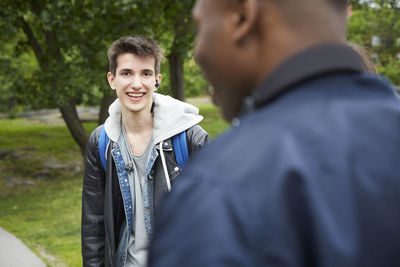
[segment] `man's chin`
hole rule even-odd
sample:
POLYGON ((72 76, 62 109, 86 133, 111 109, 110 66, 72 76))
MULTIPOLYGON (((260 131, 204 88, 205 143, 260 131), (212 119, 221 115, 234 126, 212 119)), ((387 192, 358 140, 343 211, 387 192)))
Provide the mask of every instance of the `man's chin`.
POLYGON ((230 123, 232 122, 236 115, 232 110, 232 108, 231 106, 227 106, 221 105, 219 106, 221 114, 224 120, 230 123))
POLYGON ((212 94, 211 97, 213 104, 219 107, 221 115, 222 115, 223 119, 227 121, 227 122, 231 122, 234 118, 234 115, 231 114, 233 114, 231 105, 228 103, 224 103, 224 101, 218 98, 219 97, 215 94, 212 94))

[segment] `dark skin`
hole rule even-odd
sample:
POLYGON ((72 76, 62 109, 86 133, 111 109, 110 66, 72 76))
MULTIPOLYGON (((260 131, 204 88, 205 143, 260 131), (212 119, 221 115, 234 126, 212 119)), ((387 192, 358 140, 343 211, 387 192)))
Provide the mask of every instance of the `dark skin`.
POLYGON ((300 1, 290 0, 198 0, 192 13, 198 30, 195 52, 196 59, 204 71, 205 76, 210 82, 214 89, 213 101, 220 106, 225 120, 230 121, 239 115, 243 98, 248 95, 278 66, 291 56, 311 46, 322 43, 343 43, 345 39, 345 29, 346 15, 345 8, 339 9, 330 4, 327 0, 304 0, 300 1))

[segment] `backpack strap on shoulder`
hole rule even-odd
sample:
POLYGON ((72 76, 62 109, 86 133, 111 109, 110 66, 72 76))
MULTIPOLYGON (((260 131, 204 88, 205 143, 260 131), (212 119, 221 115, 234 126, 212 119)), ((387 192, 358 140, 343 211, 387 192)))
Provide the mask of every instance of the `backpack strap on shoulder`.
POLYGON ((174 150, 176 161, 178 165, 182 168, 184 167, 185 163, 189 160, 189 156, 186 138, 186 131, 184 131, 172 137, 172 139, 174 150))
POLYGON ((99 138, 99 145, 98 143, 99 151, 100 161, 103 168, 106 172, 106 151, 109 140, 109 138, 105 131, 104 125, 102 125, 99 138))

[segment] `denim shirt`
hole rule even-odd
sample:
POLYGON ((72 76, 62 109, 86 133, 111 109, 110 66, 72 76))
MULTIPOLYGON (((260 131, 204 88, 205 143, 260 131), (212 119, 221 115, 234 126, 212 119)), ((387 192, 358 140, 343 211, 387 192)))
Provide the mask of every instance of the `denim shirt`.
MULTIPOLYGON (((132 199, 127 170, 118 144, 114 144, 114 148, 112 149, 112 153, 116 168, 126 216, 126 222, 121 229, 120 236, 120 242, 116 254, 116 267, 124 266, 126 260, 129 235, 133 228, 132 226, 133 222, 133 215, 134 199, 132 199)), ((152 170, 154 163, 158 156, 158 152, 153 146, 149 160, 146 167, 145 176, 144 188, 143 192, 144 210, 145 210, 144 215, 146 231, 150 241, 153 235, 152 220, 154 212, 153 207, 153 180, 154 170, 152 170)))

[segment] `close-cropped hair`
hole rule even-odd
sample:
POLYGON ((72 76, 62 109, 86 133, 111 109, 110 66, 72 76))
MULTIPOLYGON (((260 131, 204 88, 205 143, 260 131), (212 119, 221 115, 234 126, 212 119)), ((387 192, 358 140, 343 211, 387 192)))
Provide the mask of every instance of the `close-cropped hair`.
POLYGON ((347 8, 347 6, 352 2, 349 0, 327 0, 330 2, 336 7, 339 9, 343 9, 347 8))
POLYGON ((160 73, 160 65, 163 58, 163 50, 154 39, 141 35, 131 35, 122 37, 112 43, 107 52, 109 65, 109 70, 115 77, 118 62, 117 61, 118 56, 122 54, 130 53, 138 56, 149 57, 154 57, 155 61, 155 67, 154 65, 156 75, 160 73))
MULTIPOLYGON (((350 0, 318 0, 322 2, 327 2, 332 6, 339 10, 345 10, 347 7, 351 2, 350 0)), ((298 0, 274 0, 277 5, 278 3, 278 6, 283 6, 287 8, 290 8, 293 4, 302 5, 306 5, 311 3, 307 3, 307 1, 299 1, 298 3, 298 0)), ((314 3, 317 3, 319 1, 314 1, 314 3)))

